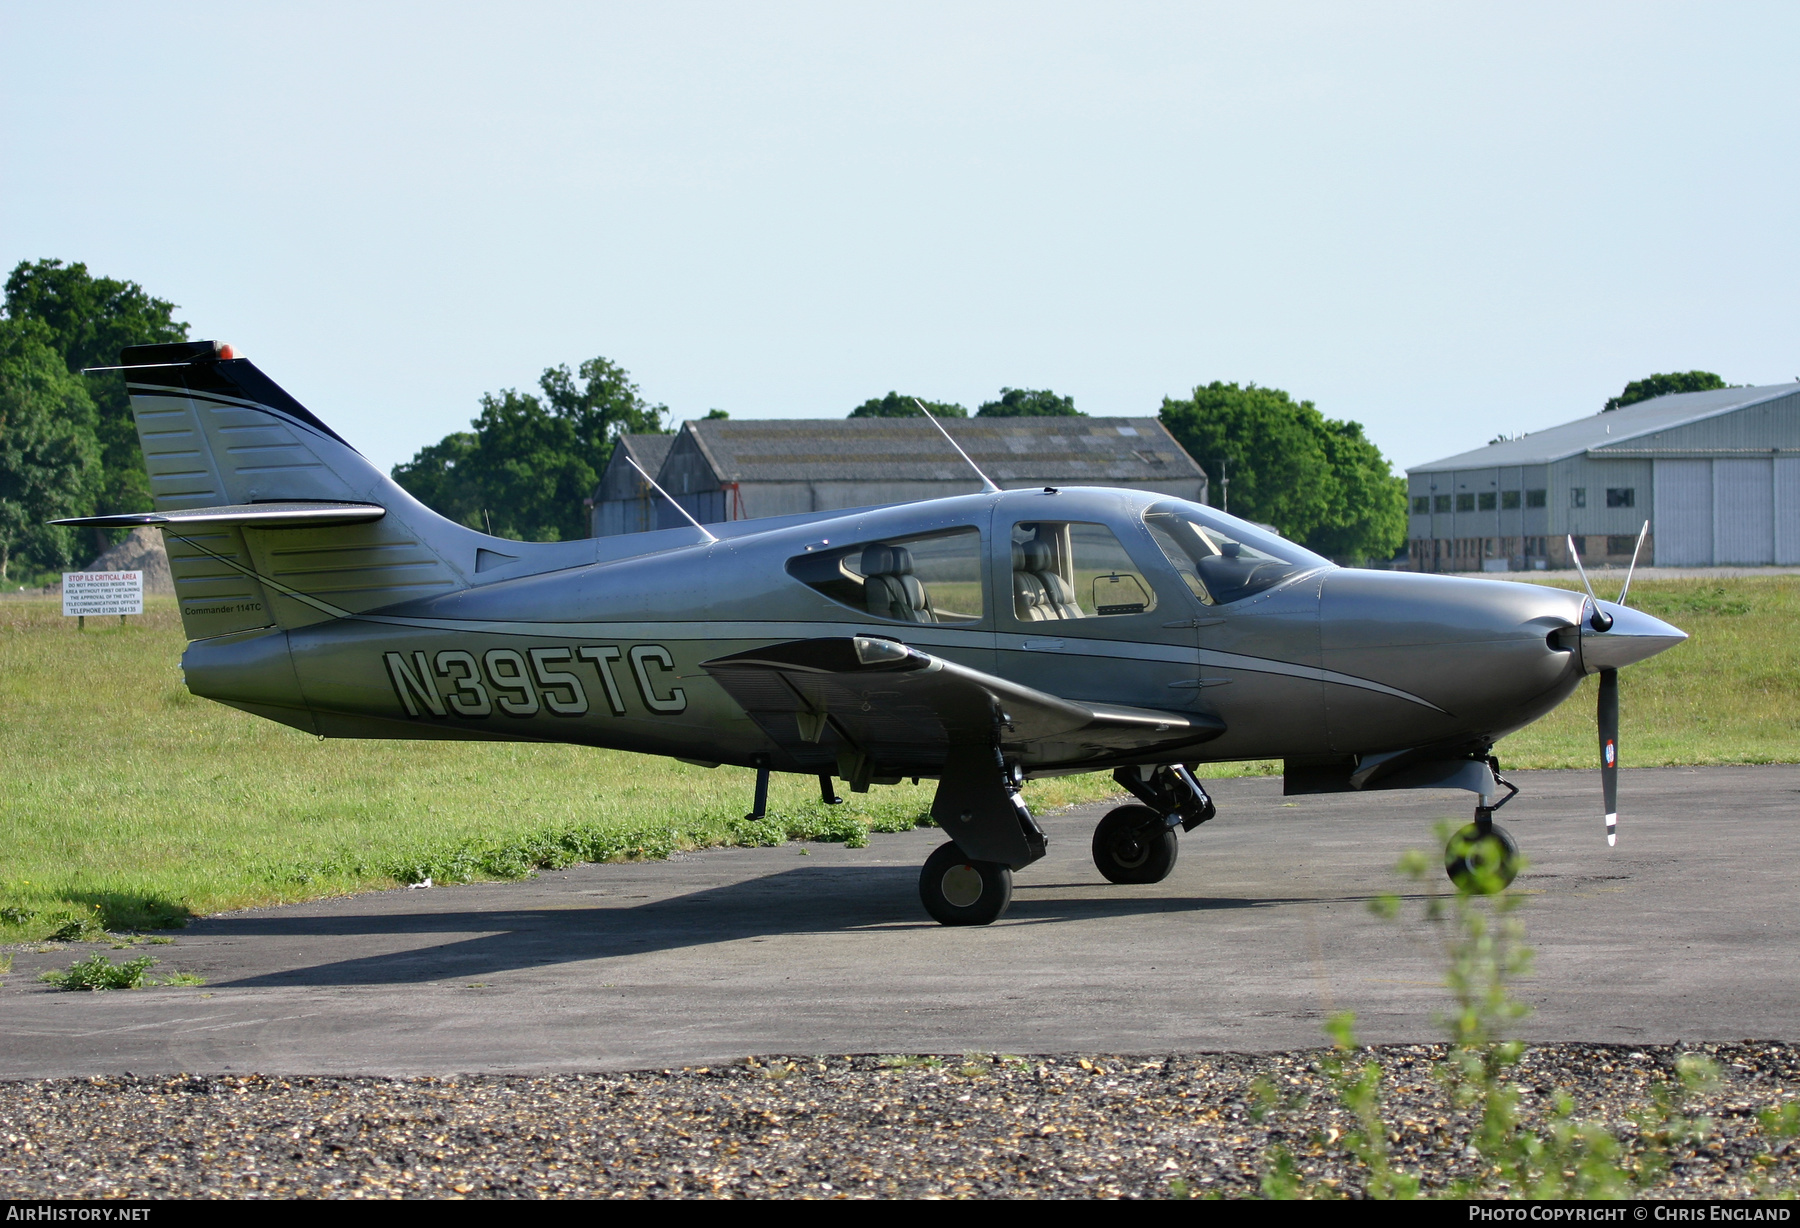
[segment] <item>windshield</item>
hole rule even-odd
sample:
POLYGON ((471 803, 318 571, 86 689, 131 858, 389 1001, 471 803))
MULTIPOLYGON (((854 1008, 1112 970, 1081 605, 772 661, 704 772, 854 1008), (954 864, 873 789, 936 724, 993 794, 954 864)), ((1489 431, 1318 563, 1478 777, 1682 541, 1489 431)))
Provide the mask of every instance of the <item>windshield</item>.
POLYGON ((1145 512, 1144 520, 1153 537, 1193 593, 1207 604, 1224 604, 1261 592, 1297 575, 1330 565, 1329 561, 1293 543, 1216 510, 1178 499, 1156 503, 1145 512))

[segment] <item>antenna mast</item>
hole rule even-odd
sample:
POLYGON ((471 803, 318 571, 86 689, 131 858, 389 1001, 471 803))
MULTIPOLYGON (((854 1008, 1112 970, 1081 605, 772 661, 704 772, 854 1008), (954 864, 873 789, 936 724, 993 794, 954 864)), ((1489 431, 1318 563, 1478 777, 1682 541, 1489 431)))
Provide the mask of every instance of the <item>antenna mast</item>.
POLYGON ((982 482, 986 493, 1001 493, 1001 489, 984 473, 950 435, 947 430, 915 396, 914 402, 925 416, 939 431, 964 460, 976 473, 982 482))
POLYGON ((629 454, 625 458, 656 493, 660 494, 698 530, 708 542, 716 543, 719 539, 698 522, 694 517, 655 482, 629 454))

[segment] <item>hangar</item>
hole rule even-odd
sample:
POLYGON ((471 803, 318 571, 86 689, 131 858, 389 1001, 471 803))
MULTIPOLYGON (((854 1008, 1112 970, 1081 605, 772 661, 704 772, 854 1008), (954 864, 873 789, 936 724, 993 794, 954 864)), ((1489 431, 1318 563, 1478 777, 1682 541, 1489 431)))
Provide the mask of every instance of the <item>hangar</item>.
MULTIPOLYGON (((687 422, 673 435, 623 435, 590 500, 594 536, 674 527, 685 522, 631 468, 630 457, 701 524, 875 505, 978 492, 982 485, 924 417, 839 419, 701 420, 687 422)), ((1003 489, 1053 485, 1100 485, 1146 490, 1206 503, 1208 477, 1157 418, 1051 417, 941 419, 952 438, 1003 489)))
POLYGON ((1800 564, 1800 383, 1665 395, 1409 469, 1409 565, 1413 570, 1437 572, 1571 567, 1565 538, 1573 534, 1585 564, 1628 565, 1639 530, 1647 519, 1651 526, 1641 565, 1679 566, 1800 564))

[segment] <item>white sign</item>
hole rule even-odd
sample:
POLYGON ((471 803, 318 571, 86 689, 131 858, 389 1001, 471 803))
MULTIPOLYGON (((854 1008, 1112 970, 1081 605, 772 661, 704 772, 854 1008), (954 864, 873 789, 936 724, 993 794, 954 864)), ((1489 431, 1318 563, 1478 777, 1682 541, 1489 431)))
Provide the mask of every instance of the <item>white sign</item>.
POLYGON ((62 573, 63 612, 64 616, 108 615, 141 615, 143 611, 143 573, 138 571, 62 573))

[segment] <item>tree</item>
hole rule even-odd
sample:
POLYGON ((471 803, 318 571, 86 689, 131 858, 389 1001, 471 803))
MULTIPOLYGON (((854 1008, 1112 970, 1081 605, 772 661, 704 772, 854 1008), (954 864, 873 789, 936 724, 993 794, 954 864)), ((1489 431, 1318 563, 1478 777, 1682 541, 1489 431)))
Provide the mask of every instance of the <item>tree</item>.
POLYGON ((75 537, 68 529, 44 523, 50 519, 91 513, 100 474, 99 447, 94 434, 95 409, 82 380, 69 372, 56 348, 52 332, 38 320, 0 319, 0 580, 5 580, 16 557, 49 569, 69 565, 75 537))
POLYGON ((471 432, 456 432, 392 469, 394 479, 428 507, 463 524, 517 540, 555 541, 588 536, 589 526, 583 502, 595 486, 620 433, 662 433, 666 407, 646 403, 624 369, 598 356, 583 363, 573 374, 566 365, 545 369, 539 380, 542 397, 509 389, 484 395, 471 432))
POLYGON ((723 409, 717 408, 711 408, 705 416, 705 420, 728 420, 730 416, 729 412, 723 409))
POLYGON ((1389 557, 1405 539, 1405 485, 1356 422, 1327 420, 1310 401, 1296 402, 1283 390, 1216 381, 1194 389, 1188 400, 1165 398, 1160 419, 1208 474, 1213 492, 1229 492, 1229 511, 1247 520, 1273 524, 1287 537, 1344 562, 1389 557))
POLYGON ((1730 387, 1717 373, 1695 370, 1681 373, 1655 374, 1627 384, 1620 395, 1607 400, 1601 412, 1609 412, 1629 405, 1669 394, 1708 391, 1730 387))
POLYGON ((1003 387, 999 399, 981 404, 976 416, 993 417, 1060 416, 1086 416, 1075 408, 1073 398, 1060 396, 1049 390, 1016 389, 1003 387))
POLYGON ((960 404, 935 402, 891 391, 883 397, 870 399, 851 411, 848 418, 925 416, 918 406, 922 403, 931 416, 942 418, 963 418, 968 416, 968 411, 960 404))
POLYGON ((1364 434, 1360 422, 1322 419, 1325 430, 1323 439, 1327 462, 1336 480, 1325 519, 1308 533, 1304 545, 1335 560, 1354 563, 1370 559, 1389 559, 1405 542, 1407 527, 1406 483, 1393 473, 1390 463, 1364 434))
MULTIPOLYGON (((85 264, 46 259, 35 262, 22 261, 12 269, 5 285, 5 313, 14 320, 34 320, 46 326, 53 347, 69 372, 79 374, 83 368, 115 365, 124 346, 187 340, 190 326, 174 319, 175 304, 150 296, 138 283, 91 276, 85 264)), ((103 514, 152 510, 153 502, 122 373, 110 370, 83 377, 96 417, 94 430, 100 451, 101 474, 97 486, 96 509, 103 514)))

